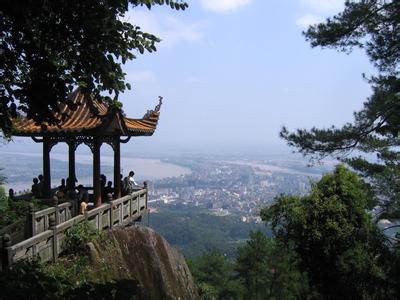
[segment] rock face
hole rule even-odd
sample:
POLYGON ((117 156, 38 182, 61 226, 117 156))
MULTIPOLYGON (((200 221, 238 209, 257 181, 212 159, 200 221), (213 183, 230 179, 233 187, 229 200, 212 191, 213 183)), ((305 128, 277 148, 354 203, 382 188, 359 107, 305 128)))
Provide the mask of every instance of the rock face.
POLYGON ((104 237, 90 246, 90 252, 93 263, 98 266, 99 274, 99 279, 106 280, 110 280, 131 279, 139 282, 137 296, 141 299, 198 299, 197 291, 192 276, 183 256, 174 249, 165 239, 152 229, 140 226, 135 226, 122 229, 114 229, 106 232, 104 237))

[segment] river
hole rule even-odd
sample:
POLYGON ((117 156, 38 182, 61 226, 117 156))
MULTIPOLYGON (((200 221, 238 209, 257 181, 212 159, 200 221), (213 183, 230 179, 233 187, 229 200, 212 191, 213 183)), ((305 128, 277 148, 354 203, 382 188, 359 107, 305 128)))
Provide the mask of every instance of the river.
MULTIPOLYGON (((6 189, 12 188, 16 191, 24 190, 30 188, 32 184, 32 177, 36 176, 42 172, 42 156, 38 153, 16 152, 2 152, 2 160, 0 167, 2 167, 1 174, 8 178, 5 185, 6 189), (20 175, 16 178, 13 176, 16 171, 20 175), (24 170, 24 165, 27 168, 24 170)), ((138 182, 146 180, 156 180, 171 177, 177 177, 191 173, 190 169, 170 163, 164 162, 156 158, 145 158, 121 157, 121 171, 125 177, 132 169, 136 173, 135 177, 138 182)), ((60 179, 67 176, 67 170, 68 154, 62 153, 51 153, 51 165, 53 166, 57 163, 64 162, 60 164, 66 169, 56 173, 52 169, 52 187, 59 185, 60 179)), ((89 154, 76 154, 76 163, 85 166, 88 168, 83 176, 77 172, 77 176, 80 183, 87 185, 92 185, 92 178, 91 174, 92 164, 92 156, 89 154)), ((101 160, 102 172, 107 176, 108 180, 113 180, 113 156, 109 155, 102 155, 101 160)))

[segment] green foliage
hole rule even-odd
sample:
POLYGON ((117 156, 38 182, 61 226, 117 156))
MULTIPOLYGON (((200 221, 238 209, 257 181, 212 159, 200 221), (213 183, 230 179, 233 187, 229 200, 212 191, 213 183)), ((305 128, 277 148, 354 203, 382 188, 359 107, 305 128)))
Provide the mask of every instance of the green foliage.
POLYGON ((267 295, 271 296, 269 283, 274 282, 271 280, 276 270, 274 267, 268 264, 269 257, 268 256, 270 250, 270 246, 268 238, 260 232, 255 232, 250 234, 250 239, 246 244, 246 245, 239 248, 237 262, 237 269, 238 275, 244 282, 244 286, 246 287, 247 295, 252 298, 261 299, 262 295, 266 297, 267 295))
POLYGON ((79 224, 74 225, 67 233, 66 243, 71 248, 62 255, 56 262, 41 263, 37 260, 25 260, 18 262, 0 273, 0 285, 2 288, 0 295, 0 299, 27 299, 28 294, 30 299, 137 299, 138 291, 138 282, 133 280, 126 279, 117 281, 109 281, 99 276, 98 271, 103 265, 94 265, 90 259, 88 249, 84 249, 83 245, 97 238, 102 238, 98 231, 94 230, 87 221, 79 224))
POLYGON ((0 228, 4 227, 13 223, 19 220, 22 216, 18 215, 15 210, 11 209, 11 205, 12 205, 9 200, 5 193, 4 188, 0 186, 0 228))
MULTIPOLYGON (((17 299, 24 299, 23 296, 28 290, 33 289, 32 299, 42 299, 40 298, 51 299, 54 294, 54 299, 65 298, 61 294, 67 291, 72 293, 72 290, 86 284, 87 287, 93 287, 94 282, 99 282, 100 278, 97 277, 96 270, 91 264, 87 247, 87 243, 102 237, 99 231, 93 228, 89 222, 85 221, 72 226, 66 233, 66 237, 65 241, 67 249, 57 261, 53 263, 41 264, 36 260, 30 261, 24 261, 14 264, 10 270, 6 270, 0 275, 2 281, 11 280, 7 287, 6 292, 10 294, 17 283, 21 288, 21 295, 17 294, 17 299), (21 282, 15 283, 14 280, 21 282), (55 294, 54 290, 58 291, 55 294)), ((15 202, 22 208, 26 207, 25 202, 15 202)), ((5 219, 2 214, 2 218, 5 219)))
POLYGON ((268 233, 268 228, 263 224, 242 223, 237 216, 225 216, 223 217, 211 215, 208 211, 197 208, 184 207, 177 207, 159 206, 159 213, 154 213, 149 216, 150 226, 166 238, 167 241, 176 247, 187 257, 193 257, 202 255, 216 249, 227 255, 229 258, 233 258, 236 252, 237 246, 244 242, 248 238, 250 231, 260 230, 268 233))
MULTIPOLYGON (((0 186, 6 182, 6 177, 0 174, 0 186)), ((0 168, 0 172, 1 171, 4 169, 0 168)))
POLYGON ((346 1, 344 11, 320 24, 310 27, 305 34, 312 46, 331 47, 342 50, 349 51, 354 47, 360 47, 365 49, 371 61, 378 69, 378 75, 369 79, 373 90, 372 96, 368 98, 363 107, 359 112, 354 113, 354 122, 346 124, 340 128, 333 126, 327 129, 312 128, 311 130, 299 129, 295 132, 290 132, 284 127, 281 132, 281 137, 287 140, 289 144, 298 148, 300 152, 314 159, 319 159, 328 155, 336 156, 358 171, 372 183, 376 193, 389 213, 400 208, 400 169, 399 165, 400 152, 398 151, 400 143, 399 135, 400 129, 400 81, 399 77, 400 45, 399 33, 400 29, 400 1, 385 1, 363 0, 361 1, 346 1), (368 154, 357 157, 349 157, 348 154, 357 149, 357 153, 368 154))
POLYGON ((93 263, 90 256, 90 250, 87 243, 97 240, 105 247, 109 247, 109 242, 101 232, 96 229, 87 221, 83 221, 83 222, 75 224, 67 231, 65 241, 66 245, 66 249, 59 258, 55 262, 44 264, 41 267, 44 272, 53 278, 60 279, 62 283, 60 288, 65 291, 74 293, 75 289, 79 289, 80 293, 84 293, 88 292, 87 288, 93 288, 93 285, 104 284, 105 282, 104 276, 99 276, 99 271, 106 271, 108 266, 106 262, 102 262, 98 264, 93 263), (72 287, 74 290, 70 291, 72 287))
POLYGON ((58 299, 137 299, 138 289, 138 284, 136 281, 127 279, 114 282, 109 282, 103 283, 87 281, 78 285, 72 282, 70 278, 49 273, 46 265, 43 265, 36 261, 22 261, 17 263, 7 270, 3 270, 0 274, 0 284, 1 288, 0 299, 3 300, 13 299, 20 300, 30 299, 34 300, 49 299, 49 300, 58 299))
POLYGON ((19 1, 3 0, 2 5, 0 27, 3 53, 1 58, 3 73, 2 81, 3 87, 0 104, 0 128, 6 136, 11 133, 11 118, 25 112, 27 117, 35 120, 39 124, 57 124, 61 121, 53 116, 59 112, 59 104, 64 103, 72 109, 76 109, 67 99, 67 95, 75 87, 81 87, 83 92, 105 100, 110 99, 102 96, 102 92, 108 92, 116 100, 120 94, 130 87, 125 81, 125 74, 120 66, 135 58, 138 53, 151 52, 156 51, 156 44, 161 40, 152 34, 143 32, 140 27, 123 20, 130 6, 134 9, 142 5, 149 9, 157 5, 167 5, 176 10, 185 10, 188 6, 184 1, 138 0, 115 0, 99 1, 95 0, 79 1, 71 5, 70 1, 64 0, 44 1, 19 1))
POLYGON ((55 262, 42 265, 41 268, 45 273, 53 278, 58 279, 63 279, 60 283, 60 288, 64 289, 72 286, 76 287, 80 286, 85 283, 92 280, 96 277, 95 271, 90 264, 90 260, 87 254, 81 251, 80 254, 76 254, 63 256, 55 262))
POLYGON ((245 245, 239 248, 236 264, 237 277, 241 280, 246 288, 246 298, 257 299, 281 299, 304 298, 311 295, 311 293, 308 287, 306 276, 299 272, 297 266, 297 261, 294 255, 289 252, 279 245, 277 241, 266 236, 260 232, 253 232, 245 245))
POLYGON ((227 257, 217 250, 213 250, 200 257, 189 261, 189 266, 198 286, 200 295, 202 299, 239 299, 243 293, 243 287, 238 280, 233 279, 233 265, 227 258, 227 257))
POLYGON ((114 282, 109 282, 104 284, 100 283, 86 283, 79 287, 74 289, 71 289, 62 295, 64 299, 91 299, 95 300, 100 299, 118 299, 123 300, 138 299, 137 295, 139 291, 138 282, 134 280, 124 279, 114 282))
POLYGON ((65 244, 66 242, 67 251, 70 253, 78 253, 83 252, 86 248, 87 243, 93 241, 101 236, 101 232, 93 227, 88 221, 84 221, 73 225, 71 228, 67 230, 66 235, 65 244))
POLYGON ((189 266, 197 284, 202 299, 280 299, 311 298, 316 294, 311 292, 308 285, 306 276, 299 272, 295 256, 291 254, 275 241, 259 231, 250 234, 250 238, 245 245, 239 247, 236 260, 230 260, 220 252, 216 250, 211 251, 199 257, 189 260, 189 266))
POLYGON ((1 214, 5 213, 8 209, 9 205, 8 202, 8 198, 5 191, 4 187, 0 185, 0 212, 1 214))
POLYGON ((294 251, 298 257, 300 269, 307 273, 310 283, 323 297, 344 298, 358 298, 382 296, 381 290, 384 285, 385 275, 382 263, 383 255, 388 252, 383 235, 372 221, 370 216, 367 212, 370 196, 363 183, 357 175, 342 166, 338 166, 332 174, 327 174, 318 182, 313 185, 310 194, 304 197, 288 196, 279 196, 276 200, 276 204, 262 210, 262 217, 271 224, 275 237, 286 249, 294 251))
POLYGON ((28 201, 22 200, 10 200, 6 195, 4 189, 0 185, 0 228, 11 224, 25 218, 28 213, 30 209, 31 204, 35 210, 39 210, 49 207, 38 200, 34 199, 28 201))
POLYGON ((9 207, 14 211, 18 218, 19 217, 23 217, 27 215, 29 213, 30 207, 32 204, 34 210, 37 211, 44 209, 48 207, 48 205, 44 204, 39 200, 35 199, 30 199, 32 200, 19 200, 13 201, 15 200, 9 200, 9 207))
POLYGON ((398 65, 400 61, 398 33, 400 29, 400 3, 396 0, 383 1, 369 0, 363 0, 361 1, 346 1, 344 11, 338 14, 332 18, 328 18, 325 23, 318 24, 310 27, 305 34, 306 38, 310 41, 313 47, 320 46, 337 48, 344 51, 349 51, 354 47, 359 47, 365 49, 372 62, 377 66, 380 71, 393 73, 398 71, 398 65))
POLYGON ((60 291, 59 289, 62 284, 62 282, 48 275, 41 269, 41 265, 36 261, 22 261, 15 264, 8 269, 4 270, 0 273, 0 284, 1 288, 0 299, 27 299, 28 295, 30 299, 60 299, 60 291))
POLYGON ((390 252, 386 253, 386 258, 383 263, 385 268, 386 272, 387 283, 385 287, 385 294, 387 299, 393 299, 397 298, 400 293, 400 284, 399 286, 400 278, 400 242, 396 242, 390 252))

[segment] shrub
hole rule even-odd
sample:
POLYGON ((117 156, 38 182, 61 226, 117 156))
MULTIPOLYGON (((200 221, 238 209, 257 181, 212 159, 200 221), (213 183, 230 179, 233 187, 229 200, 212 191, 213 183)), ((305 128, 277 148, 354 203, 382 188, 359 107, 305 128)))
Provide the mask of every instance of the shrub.
POLYGON ((1 213, 5 212, 8 208, 8 198, 5 192, 5 190, 3 186, 0 186, 0 213, 1 213))
POLYGON ((1 300, 10 299, 59 299, 59 289, 62 282, 58 279, 53 278, 45 273, 42 269, 40 263, 37 261, 30 261, 24 260, 18 262, 11 267, 0 272, 0 283, 1 289, 0 298, 1 300))
POLYGON ((86 248, 86 244, 101 236, 101 232, 93 227, 88 221, 85 221, 80 223, 74 224, 66 233, 66 240, 67 252, 72 253, 78 253, 84 251, 86 248))
POLYGON ((42 203, 38 199, 26 200, 16 200, 10 201, 4 190, 5 189, 0 185, 0 228, 11 224, 20 220, 26 216, 29 212, 30 204, 33 204, 36 211, 41 210, 48 207, 48 206, 42 203))
MULTIPOLYGON (((106 282, 96 282, 84 280, 78 284, 74 283, 71 277, 66 277, 67 274, 51 272, 54 267, 60 269, 62 264, 59 265, 52 263, 44 265, 38 261, 32 260, 33 261, 24 260, 16 263, 10 268, 0 272, 0 285, 1 287, 0 300, 15 299, 13 300, 26 299, 54 300, 75 299, 136 299, 139 291, 138 282, 134 280, 125 279, 106 282)), ((73 264, 77 261, 69 261, 73 264)), ((90 268, 89 264, 85 267, 90 268)))

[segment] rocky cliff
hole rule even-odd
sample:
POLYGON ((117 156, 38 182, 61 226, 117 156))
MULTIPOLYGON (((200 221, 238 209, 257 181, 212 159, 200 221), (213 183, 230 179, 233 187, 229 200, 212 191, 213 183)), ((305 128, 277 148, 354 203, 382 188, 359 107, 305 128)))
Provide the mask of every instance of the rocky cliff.
POLYGON ((114 229, 106 232, 104 237, 90 245, 90 253, 93 263, 98 266, 99 273, 99 277, 104 280, 114 280, 131 279, 138 281, 138 295, 140 299, 197 299, 198 297, 196 288, 191 274, 183 256, 174 249, 165 239, 152 229, 140 226, 134 226, 122 229, 114 229))

